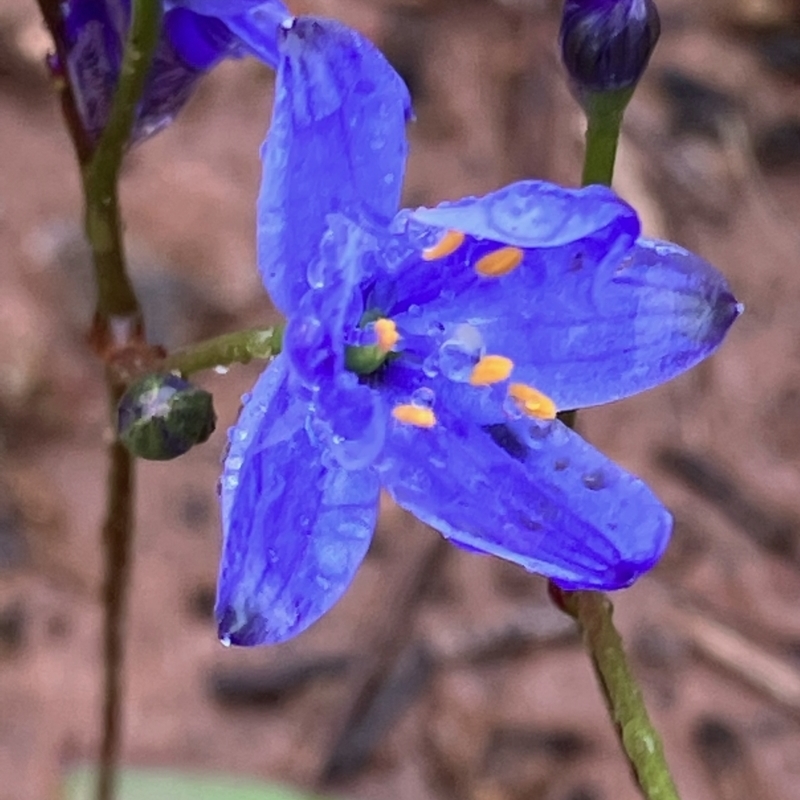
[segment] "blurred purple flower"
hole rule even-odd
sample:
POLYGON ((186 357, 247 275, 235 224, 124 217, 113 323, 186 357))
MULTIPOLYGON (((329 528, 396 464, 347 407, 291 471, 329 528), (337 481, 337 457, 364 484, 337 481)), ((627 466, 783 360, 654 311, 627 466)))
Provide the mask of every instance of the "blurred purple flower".
MULTIPOLYGON (((254 55, 273 67, 276 63, 276 36, 279 23, 290 14, 279 0, 256 3, 188 0, 166 4, 161 40, 155 54, 132 135, 132 141, 142 140, 160 130, 170 122, 190 97, 200 77, 225 58, 254 55), (208 12, 225 10, 217 15, 208 12)), ((121 65, 131 14, 131 0, 68 0, 59 6, 60 16, 56 33, 57 61, 53 66, 64 72, 71 85, 82 125, 91 143, 98 140, 108 120, 121 65)))
POLYGON ((560 38, 563 61, 572 80, 579 92, 605 92, 632 88, 640 79, 647 65, 660 33, 660 21, 654 0, 565 0, 560 33, 560 38))

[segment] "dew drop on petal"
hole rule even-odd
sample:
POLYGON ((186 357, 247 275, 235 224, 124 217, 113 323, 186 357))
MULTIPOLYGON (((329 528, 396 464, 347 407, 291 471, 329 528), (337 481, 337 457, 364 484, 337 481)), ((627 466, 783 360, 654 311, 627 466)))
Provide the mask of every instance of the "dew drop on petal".
POLYGON ((594 491, 601 490, 607 486, 607 481, 605 473, 602 469, 597 469, 584 474, 581 479, 585 487, 594 491))
POLYGON ((422 370, 426 377, 431 378, 438 377, 439 371, 438 352, 430 355, 423 361, 422 370))
POLYGON ((231 640, 229 636, 227 635, 223 635, 219 640, 222 646, 229 648, 231 645, 231 640))
POLYGON ((468 382, 473 369, 484 354, 484 347, 482 337, 478 329, 468 323, 457 326, 452 337, 444 342, 439 349, 439 366, 445 377, 456 382, 468 382))
POLYGON ((423 387, 414 391, 411 396, 411 403, 416 406, 424 408, 432 408, 435 400, 435 392, 429 388, 423 387))
POLYGON ((222 365, 216 365, 213 370, 217 374, 222 375, 226 375, 229 371, 229 367, 222 365))

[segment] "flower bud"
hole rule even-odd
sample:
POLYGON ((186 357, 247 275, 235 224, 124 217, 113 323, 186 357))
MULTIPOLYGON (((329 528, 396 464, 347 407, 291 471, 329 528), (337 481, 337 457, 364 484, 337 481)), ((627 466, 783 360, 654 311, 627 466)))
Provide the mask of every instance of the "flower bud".
MULTIPOLYGON (((59 25, 54 32, 58 54, 57 70, 65 73, 71 86, 78 115, 89 140, 94 144, 99 139, 108 120, 120 71, 131 14, 131 0, 74 0, 59 5, 60 13, 59 25)), ((175 8, 165 13, 161 38, 155 53, 132 135, 132 141, 144 139, 169 124, 188 99, 201 75, 226 56, 235 54, 239 43, 218 19, 202 16, 184 8, 175 8)))
POLYGON ((560 40, 563 60, 569 74, 580 94, 587 92, 609 92, 633 88, 642 76, 660 34, 660 21, 654 0, 565 0, 560 33, 560 40))
POLYGON ((118 436, 133 455, 150 460, 169 460, 184 454, 195 445, 205 442, 215 429, 216 419, 211 394, 194 386, 179 376, 172 374, 147 376, 128 389, 118 404, 118 436))

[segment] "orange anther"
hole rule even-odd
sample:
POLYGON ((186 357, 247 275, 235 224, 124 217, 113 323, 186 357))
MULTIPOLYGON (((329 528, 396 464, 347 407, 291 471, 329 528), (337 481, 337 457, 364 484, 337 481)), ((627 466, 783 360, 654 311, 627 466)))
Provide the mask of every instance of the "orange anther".
POLYGON ((402 423, 424 428, 432 428, 436 423, 436 418, 432 409, 411 404, 401 404, 393 407, 392 414, 395 419, 402 423))
POLYGON ((509 396, 516 401, 520 409, 529 416, 541 419, 555 419, 557 410, 553 400, 533 387, 522 383, 511 383, 508 389, 509 396))
POLYGON ((400 338, 395 322, 387 318, 382 318, 375 321, 374 328, 377 339, 377 345, 380 351, 384 353, 389 353, 397 343, 400 338))
POLYGON ((488 355, 481 358, 474 367, 470 375, 469 382, 474 386, 487 386, 507 379, 510 375, 513 369, 514 365, 512 360, 503 356, 497 355, 488 355))
POLYGON ((519 266, 523 259, 525 252, 521 249, 516 247, 506 246, 487 254, 478 260, 474 267, 477 273, 485 277, 500 277, 509 273, 519 266))
POLYGON ((452 254, 462 245, 465 239, 465 234, 459 231, 453 230, 448 230, 436 245, 426 248, 422 252, 422 256, 423 260, 430 261, 440 259, 452 254))

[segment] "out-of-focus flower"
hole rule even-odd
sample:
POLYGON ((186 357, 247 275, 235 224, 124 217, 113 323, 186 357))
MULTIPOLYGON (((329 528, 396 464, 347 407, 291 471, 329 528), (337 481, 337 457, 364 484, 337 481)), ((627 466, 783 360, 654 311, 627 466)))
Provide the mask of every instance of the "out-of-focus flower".
POLYGON ((715 350, 740 309, 723 278, 705 261, 674 244, 643 238, 635 211, 602 186, 573 191, 538 181, 516 183, 487 196, 397 213, 406 155, 405 123, 410 109, 405 85, 376 49, 353 31, 331 21, 301 18, 282 25, 277 90, 272 125, 263 151, 264 173, 258 208, 259 262, 266 287, 288 319, 283 351, 259 378, 232 431, 220 487, 224 536, 216 609, 221 640, 243 645, 279 642, 296 635, 324 614, 346 590, 367 550, 375 527, 381 486, 400 504, 462 548, 503 557, 569 588, 613 589, 628 585, 656 562, 668 542, 672 518, 642 481, 613 464, 555 418, 556 411, 608 402, 648 389, 684 371, 715 350))
POLYGON ((147 376, 129 388, 123 396, 118 406, 118 436, 133 455, 150 460, 170 460, 183 455, 194 446, 206 441, 215 430, 216 418, 211 394, 193 385, 176 374, 147 376))
MULTIPOLYGON (((256 3, 213 3, 187 0, 183 3, 167 3, 164 16, 162 35, 155 54, 132 135, 132 141, 141 140, 160 130, 170 122, 189 98, 200 77, 225 58, 254 55, 274 67, 276 63, 276 35, 281 20, 289 16, 285 6, 278 0, 256 3), (217 15, 209 13, 218 8, 225 10, 217 15)), ((81 123, 90 141, 98 140, 108 120, 121 67, 125 42, 131 19, 131 0, 67 0, 59 6, 60 18, 56 32, 57 68, 63 70, 71 85, 81 123)))
POLYGON ((647 65, 660 33, 660 21, 654 0, 565 0, 560 33, 562 57, 569 74, 579 92, 605 92, 632 89, 640 79, 647 65))

